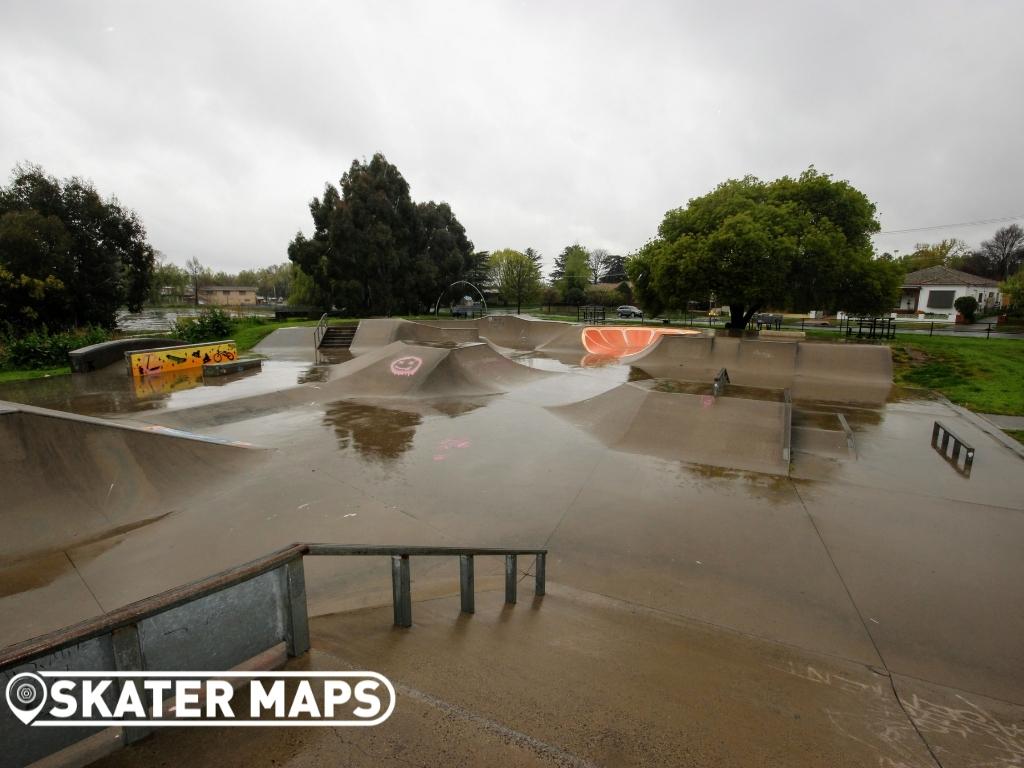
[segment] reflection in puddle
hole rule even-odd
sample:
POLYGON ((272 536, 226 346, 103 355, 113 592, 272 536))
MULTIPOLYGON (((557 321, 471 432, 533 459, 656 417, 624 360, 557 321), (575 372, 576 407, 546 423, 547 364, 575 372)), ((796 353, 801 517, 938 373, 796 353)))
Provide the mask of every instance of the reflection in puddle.
POLYGON ((328 381, 330 366, 313 365, 306 361, 272 360, 266 359, 260 369, 254 369, 222 376, 210 376, 204 380, 202 367, 142 377, 129 376, 123 365, 116 364, 92 373, 64 375, 46 378, 0 384, 0 399, 57 410, 93 416, 104 416, 181 407, 188 408, 269 392, 302 383, 328 381))
POLYGON ((678 462, 678 471, 681 478, 685 478, 701 487, 711 488, 720 493, 742 493, 767 502, 773 506, 783 503, 791 503, 793 498, 789 478, 785 476, 772 475, 698 463, 678 462))
POLYGON ((353 448, 365 458, 377 461, 388 461, 396 459, 411 448, 416 430, 422 422, 422 415, 414 412, 388 409, 372 405, 347 401, 339 401, 328 406, 322 423, 335 429, 339 446, 343 451, 353 448))
POLYGON ((297 379, 297 384, 302 384, 314 382, 324 382, 329 381, 330 365, 313 365, 307 369, 299 372, 297 379))
POLYGON ((132 378, 136 397, 143 399, 163 395, 176 391, 194 388, 203 384, 203 369, 199 367, 179 371, 153 374, 145 376, 136 376, 132 378))
POLYGON ((475 401, 467 400, 455 400, 451 401, 434 401, 430 403, 430 407, 444 415, 453 418, 472 412, 486 405, 486 402, 482 400, 475 401))
MULTIPOLYGON (((677 394, 712 395, 714 386, 710 383, 694 381, 660 378, 654 381, 651 387, 654 391, 666 393, 677 394)), ((774 402, 784 402, 784 390, 728 384, 722 392, 721 397, 731 397, 774 402)))

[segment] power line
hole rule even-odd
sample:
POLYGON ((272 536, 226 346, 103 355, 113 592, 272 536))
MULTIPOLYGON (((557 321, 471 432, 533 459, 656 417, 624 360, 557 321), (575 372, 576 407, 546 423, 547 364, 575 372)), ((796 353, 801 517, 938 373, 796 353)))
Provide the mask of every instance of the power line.
POLYGON ((876 236, 928 231, 941 229, 1002 223, 1022 219, 1024 219, 1024 215, 1012 216, 958 223, 936 225, 923 227, 881 231, 876 233, 876 236))

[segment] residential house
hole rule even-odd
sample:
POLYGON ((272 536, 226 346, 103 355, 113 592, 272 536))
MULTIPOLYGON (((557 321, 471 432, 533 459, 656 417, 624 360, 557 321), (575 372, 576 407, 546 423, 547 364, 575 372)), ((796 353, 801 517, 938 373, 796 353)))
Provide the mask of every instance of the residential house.
POLYGON ((224 306, 255 305, 257 301, 257 288, 253 286, 204 286, 199 288, 199 300, 201 304, 224 306))
POLYGON ((938 265, 908 273, 904 278, 899 305, 896 310, 898 314, 923 316, 929 319, 955 320, 957 314, 953 303, 962 296, 972 296, 979 302, 978 316, 995 312, 1001 307, 1002 299, 997 281, 938 265))

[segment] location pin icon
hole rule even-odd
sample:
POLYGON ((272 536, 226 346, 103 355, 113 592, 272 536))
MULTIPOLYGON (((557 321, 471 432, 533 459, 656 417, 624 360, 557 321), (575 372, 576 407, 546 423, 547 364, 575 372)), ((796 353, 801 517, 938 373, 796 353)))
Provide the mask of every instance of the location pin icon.
POLYGON ((12 712, 22 723, 27 725, 31 723, 43 708, 47 700, 47 687, 42 678, 34 673, 26 672, 14 676, 8 683, 6 690, 6 697, 8 705, 12 712))

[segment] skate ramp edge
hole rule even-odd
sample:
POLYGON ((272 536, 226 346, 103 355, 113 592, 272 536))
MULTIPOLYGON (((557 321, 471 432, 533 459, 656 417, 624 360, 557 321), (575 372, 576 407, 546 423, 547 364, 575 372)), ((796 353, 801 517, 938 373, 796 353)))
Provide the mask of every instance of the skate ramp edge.
POLYGON ((892 359, 889 347, 883 346, 755 339, 715 336, 698 337, 666 335, 657 340, 645 351, 621 360, 656 377, 708 382, 722 368, 727 369, 733 384, 758 387, 790 388, 794 398, 875 403, 885 402, 892 385, 892 359))
POLYGON ((452 346, 427 346, 404 341, 396 341, 336 367, 327 390, 329 394, 347 397, 392 398, 480 396, 502 394, 512 387, 526 384, 554 374, 526 367, 507 359, 485 341, 452 346))
POLYGON ((0 539, 0 562, 13 561, 37 552, 58 550, 183 508, 194 496, 223 493, 231 488, 242 471, 270 454, 266 449, 161 427, 141 427, 4 402, 0 406, 0 484, 4 489, 4 503, 0 509, 0 523, 6 535, 0 539))
POLYGON ((789 472, 788 449, 790 411, 785 401, 779 401, 656 391, 652 382, 630 382, 590 399, 564 406, 552 406, 549 410, 590 434, 608 447, 625 452, 727 469, 784 475, 789 472))
POLYGON ((315 327, 298 326, 298 327, 281 328, 273 331, 252 348, 253 352, 270 357, 297 357, 303 359, 312 359, 314 355, 314 341, 315 327))
POLYGON ((74 373, 86 373, 100 370, 116 363, 123 364, 125 359, 124 353, 149 348, 185 344, 182 340, 166 337, 132 337, 102 342, 73 350, 68 353, 70 367, 74 373))
POLYGON ((479 334, 475 323, 470 323, 464 326, 438 325, 388 318, 373 318, 360 321, 350 347, 351 355, 360 356, 398 341, 425 342, 441 343, 446 342, 469 342, 479 340, 479 334))

